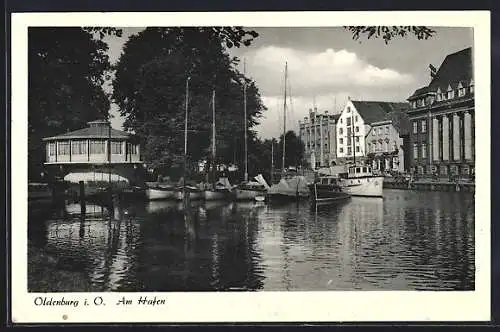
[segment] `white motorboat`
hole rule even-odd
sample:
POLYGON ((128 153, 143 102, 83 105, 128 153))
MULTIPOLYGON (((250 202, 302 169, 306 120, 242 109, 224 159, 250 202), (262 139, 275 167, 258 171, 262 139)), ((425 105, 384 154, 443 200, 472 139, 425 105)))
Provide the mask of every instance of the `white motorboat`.
POLYGON ((318 169, 318 175, 328 175, 337 176, 339 179, 339 183, 345 192, 353 196, 374 197, 383 197, 383 185, 384 177, 373 175, 371 166, 363 165, 352 165, 348 166, 335 166, 327 168, 318 169))

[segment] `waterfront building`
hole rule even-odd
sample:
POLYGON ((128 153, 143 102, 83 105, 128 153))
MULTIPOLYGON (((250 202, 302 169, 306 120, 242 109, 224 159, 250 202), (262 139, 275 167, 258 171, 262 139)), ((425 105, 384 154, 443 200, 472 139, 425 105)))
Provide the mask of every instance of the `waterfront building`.
POLYGON ((49 173, 56 174, 62 177, 71 178, 71 182, 82 180, 94 179, 97 175, 96 181, 105 181, 109 180, 108 174, 111 173, 111 181, 121 181, 128 182, 136 179, 138 173, 137 169, 141 167, 140 146, 135 135, 111 128, 110 124, 107 120, 90 121, 87 128, 69 132, 56 136, 44 138, 46 149, 46 159, 45 166, 49 173))
POLYGON ((317 108, 309 109, 309 117, 304 117, 304 121, 299 121, 299 136, 305 146, 305 155, 312 168, 330 166, 336 158, 336 122, 340 115, 338 114, 329 114, 328 110, 323 113, 318 112, 317 108))
MULTIPOLYGON (((386 120, 392 121, 390 114, 397 112, 406 112, 408 103, 375 101, 354 101, 349 98, 339 117, 336 128, 337 132, 337 158, 339 162, 349 162, 356 158, 356 161, 366 161, 368 156, 366 138, 372 127, 377 125, 377 135, 379 127, 382 128, 383 133, 380 139, 384 140, 382 147, 375 146, 375 150, 385 150, 385 139, 390 140, 391 134, 390 128, 387 132, 387 137, 385 137, 385 128, 387 124, 386 120)), ((390 144, 399 144, 393 138, 390 144)), ((373 142, 370 142, 370 149, 373 149, 373 142)), ((394 151, 393 147, 388 147, 388 150, 394 151)), ((371 135, 369 139, 374 139, 371 135)))
POLYGON ((474 120, 475 116, 474 99, 474 82, 472 70, 472 47, 447 55, 437 72, 431 65, 431 81, 429 85, 418 89, 407 99, 410 103, 410 109, 408 113, 412 124, 410 136, 411 144, 410 154, 413 170, 420 174, 438 174, 444 177, 454 174, 464 176, 470 176, 474 174, 475 156, 475 137, 474 120))
POLYGON ((366 146, 367 161, 371 162, 373 170, 377 170, 381 172, 393 171, 398 172, 403 172, 408 169, 408 159, 406 157, 408 149, 406 148, 408 140, 408 127, 407 114, 403 112, 392 112, 385 116, 384 120, 373 122, 365 138, 366 146))

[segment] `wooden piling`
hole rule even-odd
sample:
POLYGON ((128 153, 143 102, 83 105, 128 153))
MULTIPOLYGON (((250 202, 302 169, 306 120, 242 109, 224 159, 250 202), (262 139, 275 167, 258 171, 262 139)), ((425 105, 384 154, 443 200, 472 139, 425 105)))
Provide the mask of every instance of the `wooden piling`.
POLYGON ((81 214, 84 215, 85 215, 86 211, 85 196, 85 192, 84 181, 79 181, 79 194, 81 210, 81 214))

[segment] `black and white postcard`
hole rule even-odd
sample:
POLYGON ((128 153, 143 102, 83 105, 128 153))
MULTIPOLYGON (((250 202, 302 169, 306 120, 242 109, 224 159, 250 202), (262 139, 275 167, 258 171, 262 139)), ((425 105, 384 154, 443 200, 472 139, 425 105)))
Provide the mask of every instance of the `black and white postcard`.
POLYGON ((418 12, 260 12, 168 13, 12 13, 12 221, 12 319, 14 323, 229 322, 489 321, 490 313, 490 15, 487 11, 418 12))

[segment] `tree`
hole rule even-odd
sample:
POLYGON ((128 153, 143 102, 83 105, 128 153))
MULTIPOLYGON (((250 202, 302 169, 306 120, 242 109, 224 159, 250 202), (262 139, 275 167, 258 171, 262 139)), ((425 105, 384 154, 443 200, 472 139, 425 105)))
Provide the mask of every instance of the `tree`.
MULTIPOLYGON (((304 165, 305 161, 304 159, 305 149, 304 143, 302 141, 296 134, 294 131, 291 130, 286 132, 285 137, 285 167, 292 166, 300 166, 304 165)), ((277 168, 282 167, 283 145, 283 135, 280 135, 279 144, 275 145, 275 152, 277 149, 278 164, 274 163, 277 168)))
POLYGON ((403 38, 409 35, 413 35, 419 40, 426 40, 434 35, 435 31, 428 27, 422 26, 345 26, 344 28, 350 31, 353 35, 353 40, 359 40, 361 36, 366 35, 367 39, 374 38, 382 38, 386 44, 394 38, 399 37, 403 38))
MULTIPOLYGON (((124 126, 136 132, 142 141, 145 161, 155 169, 168 169, 183 162, 186 83, 189 76, 188 139, 188 155, 193 161, 208 157, 211 140, 211 127, 212 119, 211 102, 212 90, 216 92, 216 110, 217 156, 220 161, 228 162, 233 160, 237 146, 242 143, 244 123, 243 114, 243 82, 247 83, 247 122, 250 129, 257 124, 261 112, 265 110, 255 83, 238 72, 235 67, 239 60, 228 56, 224 46, 237 46, 249 44, 256 35, 238 28, 147 28, 129 39, 124 47, 124 52, 120 58, 116 67, 116 75, 113 84, 113 98, 120 108, 121 115, 125 118, 124 126)), ((256 135, 249 129, 249 140, 256 135)), ((240 162, 242 154, 238 153, 240 162)))
POLYGON ((108 116, 109 100, 102 87, 111 68, 107 53, 108 45, 99 39, 99 34, 119 34, 121 30, 112 28, 90 28, 86 29, 69 27, 58 28, 46 27, 30 27, 28 31, 28 63, 29 69, 28 86, 29 90, 28 101, 28 147, 29 179, 35 179, 40 176, 45 158, 45 148, 42 141, 43 137, 55 135, 80 128, 88 121, 108 116))

